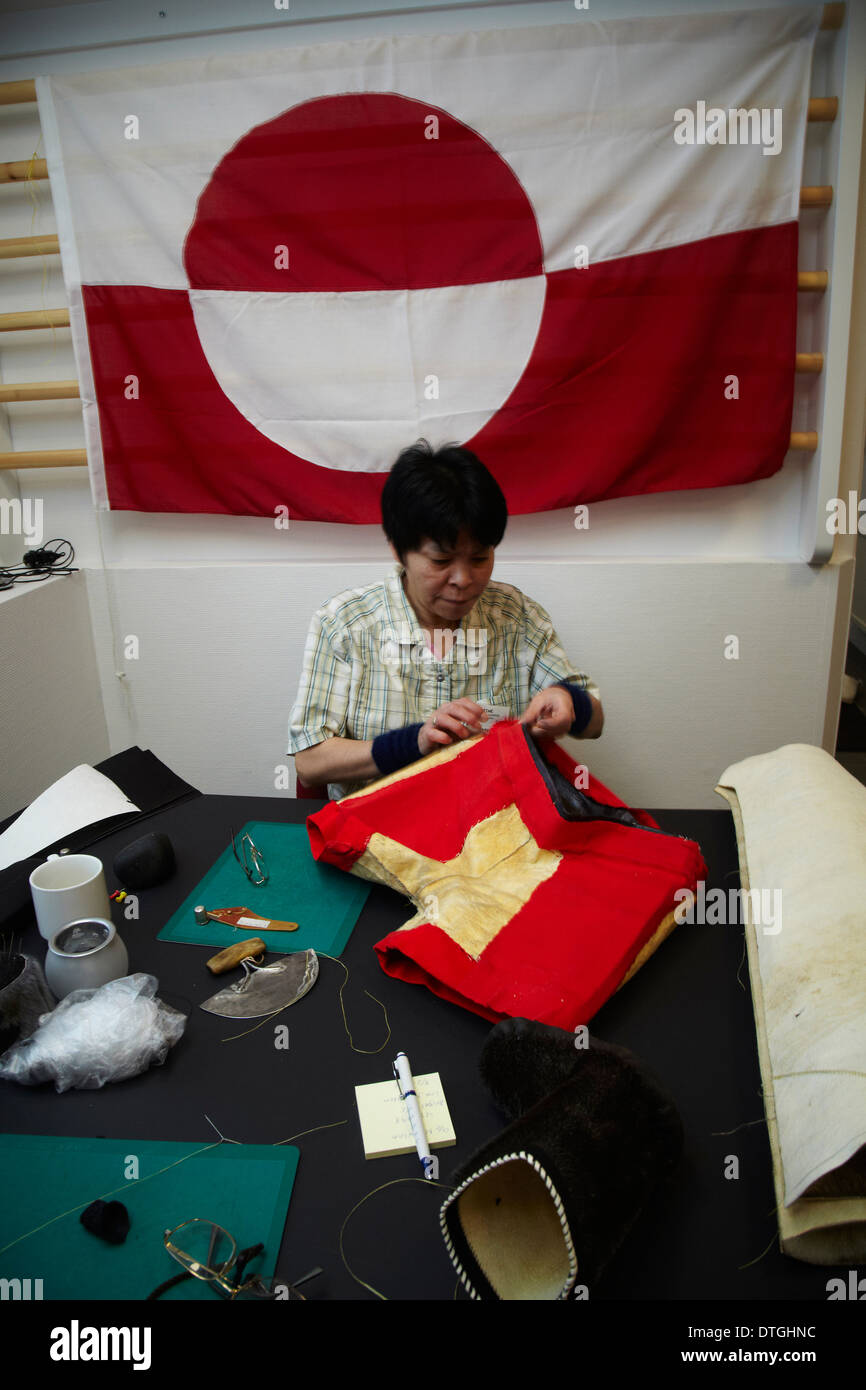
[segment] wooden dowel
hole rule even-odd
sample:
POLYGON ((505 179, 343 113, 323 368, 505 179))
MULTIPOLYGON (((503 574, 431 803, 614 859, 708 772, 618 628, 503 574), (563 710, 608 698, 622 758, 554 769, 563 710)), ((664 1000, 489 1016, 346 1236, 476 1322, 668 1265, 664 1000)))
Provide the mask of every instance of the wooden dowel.
MULTIPOLYGON (((0 83, 0 105, 18 104, 36 101, 36 92, 35 81, 31 79, 16 82, 0 83)), ((837 98, 810 98, 807 118, 813 120, 835 120, 837 103, 837 98), (818 114, 819 109, 826 106, 829 114, 818 114), (832 110, 829 109, 832 103, 832 110)), ((823 23, 820 28, 841 27, 841 25, 830 26, 823 23)))
POLYGON ((28 182, 32 180, 44 180, 48 178, 47 161, 43 158, 34 158, 0 163, 0 183, 21 182, 28 182))
POLYGON ((54 254, 59 253, 59 237, 55 234, 0 239, 0 259, 4 259, 54 254))
POLYGON ((31 79, 11 81, 0 84, 0 105, 7 105, 33 102, 37 101, 35 80, 31 79))
POLYGON ((0 331, 39 329, 47 327, 69 327, 69 310, 65 308, 56 308, 46 310, 11 312, 0 315, 0 331))
MULTIPOLYGON (((69 311, 64 309, 0 314, 0 331, 8 331, 69 326, 69 311)), ((41 383, 28 383, 17 386, 0 387, 0 400, 22 400, 53 399, 62 397, 48 394, 38 395, 41 383), (29 391, 34 394, 12 396, 4 393, 12 391, 29 391)), ((798 353, 796 357, 796 370, 803 372, 821 372, 823 365, 823 356, 819 353, 798 353)), ((71 383, 45 383, 45 386, 67 386, 71 383)), ((77 393, 64 390, 63 398, 77 393)))
POLYGON ((807 120, 817 122, 831 122, 835 120, 838 112, 838 97, 812 98, 808 101, 807 120))
POLYGON ((826 290, 829 280, 828 270, 820 271, 798 271, 798 291, 811 291, 822 292, 826 290))
POLYGON ((823 370, 824 358, 822 353, 818 352, 812 353, 796 353, 796 359, 795 370, 800 373, 810 373, 815 374, 819 373, 823 370))
MULTIPOLYGON (((0 183, 48 179, 47 166, 45 159, 23 160, 4 163, 0 163, 0 183)), ((800 207, 828 207, 832 202, 832 186, 801 187, 800 196, 800 207)))
MULTIPOLYGON (((87 458, 85 449, 69 449, 67 450, 19 452, 0 453, 0 471, 41 467, 55 467, 86 466, 87 458)), ((795 450, 816 451, 818 446, 818 432, 793 432, 790 437, 790 448, 795 450)))
POLYGON ((80 394, 79 383, 75 380, 18 383, 0 385, 0 403, 68 399, 78 398, 80 394))
MULTIPOLYGON (((69 399, 80 398, 80 384, 75 380, 51 381, 8 384, 0 384, 0 403, 24 402, 69 399)), ((815 374, 823 371, 824 359, 822 353, 797 353, 795 367, 796 372, 815 374)))
MULTIPOLYGON (((0 404, 4 403, 75 399, 80 397, 79 383, 75 380, 52 381, 6 384, 0 384, 0 404)), ((796 353, 795 370, 800 373, 818 374, 823 370, 824 359, 822 353, 796 353)))
POLYGON ((32 468, 86 466, 87 458, 86 449, 65 449, 46 451, 17 451, 0 453, 0 470, 10 470, 32 468))
POLYGON ((807 186, 801 187, 800 196, 800 208, 817 207, 828 207, 832 204, 833 192, 832 186, 807 186))
MULTIPOLYGON (((55 235, 39 236, 0 239, 0 259, 59 253, 59 238, 55 235)), ((820 271, 798 271, 798 291, 826 291, 829 279, 827 270, 820 271)))
POLYGON ((846 5, 843 3, 826 3, 823 10, 822 19, 819 28, 822 30, 827 30, 840 29, 843 25, 846 5))

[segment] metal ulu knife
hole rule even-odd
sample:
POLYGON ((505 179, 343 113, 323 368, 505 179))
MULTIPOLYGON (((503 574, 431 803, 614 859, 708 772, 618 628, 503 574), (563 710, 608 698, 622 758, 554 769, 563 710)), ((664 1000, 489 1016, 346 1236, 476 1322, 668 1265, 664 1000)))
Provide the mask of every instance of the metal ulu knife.
POLYGON ((319 965, 315 951, 309 950, 291 953, 270 965, 257 967, 250 959, 243 960, 244 979, 218 992, 200 1005, 202 1010, 229 1018, 246 1019, 279 1012, 304 996, 312 987, 318 977, 319 965))

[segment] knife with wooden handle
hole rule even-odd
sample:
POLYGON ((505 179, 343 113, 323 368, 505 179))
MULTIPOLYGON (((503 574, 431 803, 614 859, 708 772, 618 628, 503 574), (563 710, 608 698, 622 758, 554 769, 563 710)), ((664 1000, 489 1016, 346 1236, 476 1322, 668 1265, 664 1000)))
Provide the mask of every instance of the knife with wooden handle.
POLYGON ((221 909, 207 909, 207 916, 214 920, 241 930, 253 929, 258 932, 267 931, 297 931, 299 923, 276 919, 268 919, 245 907, 221 909))

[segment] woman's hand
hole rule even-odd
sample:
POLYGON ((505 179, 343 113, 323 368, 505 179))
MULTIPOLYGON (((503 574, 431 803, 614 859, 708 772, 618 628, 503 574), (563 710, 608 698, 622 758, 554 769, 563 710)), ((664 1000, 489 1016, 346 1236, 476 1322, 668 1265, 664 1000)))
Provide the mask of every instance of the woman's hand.
POLYGON ((535 695, 520 717, 520 722, 528 727, 530 734, 536 737, 541 736, 557 739, 567 734, 575 720, 574 707, 570 693, 560 686, 552 686, 535 695))
POLYGON ((481 722, 484 712, 482 706, 465 697, 448 702, 437 709, 428 721, 424 723, 418 735, 419 750, 423 755, 463 739, 473 737, 482 732, 481 722))

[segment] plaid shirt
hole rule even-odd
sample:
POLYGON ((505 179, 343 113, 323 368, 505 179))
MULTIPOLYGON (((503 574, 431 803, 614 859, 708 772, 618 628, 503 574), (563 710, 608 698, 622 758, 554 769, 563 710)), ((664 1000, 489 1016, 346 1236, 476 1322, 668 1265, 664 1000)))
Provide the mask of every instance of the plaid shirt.
MULTIPOLYGON (((441 661, 426 646, 423 630, 401 584, 402 567, 397 564, 384 580, 363 588, 344 590, 315 612, 308 635, 298 695, 290 716, 288 754, 294 754, 334 736, 370 741, 386 730, 426 721, 441 704, 464 696, 486 707, 503 706, 511 717, 518 717, 536 693, 563 680, 580 686, 599 699, 599 691, 589 677, 569 662, 546 611, 512 585, 491 581, 453 634, 455 643, 441 661)), ((329 784, 329 795, 338 800, 366 783, 329 784)))

